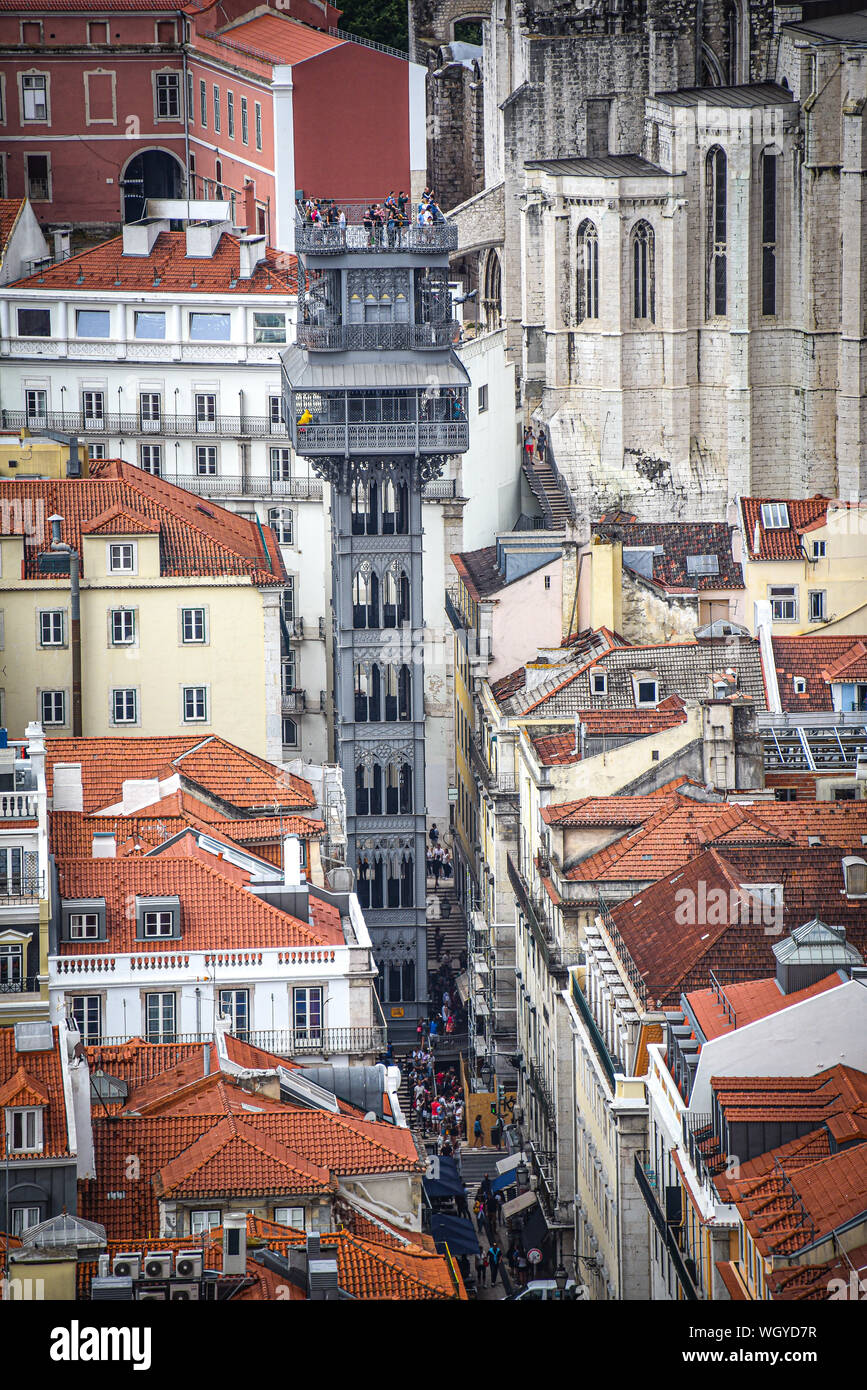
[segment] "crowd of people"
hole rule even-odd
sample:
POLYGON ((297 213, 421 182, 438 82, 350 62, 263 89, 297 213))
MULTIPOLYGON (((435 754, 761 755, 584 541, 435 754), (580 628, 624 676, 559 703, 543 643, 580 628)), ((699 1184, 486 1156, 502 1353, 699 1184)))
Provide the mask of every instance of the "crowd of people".
MULTIPOLYGON (((425 187, 413 216, 408 195, 402 190, 396 193, 392 190, 381 202, 371 202, 365 209, 362 221, 368 233, 368 244, 372 246, 384 244, 384 238, 392 246, 397 243, 399 229, 412 225, 427 226, 445 222, 445 217, 436 200, 433 189, 425 187)), ((346 211, 335 200, 322 198, 308 198, 301 204, 305 224, 316 227, 335 226, 345 230, 347 223, 346 211)))
POLYGON ((460 1082, 454 1066, 445 1067, 436 1063, 435 1045, 427 1034, 409 1058, 411 1100, 413 1116, 425 1139, 435 1136, 438 1155, 454 1157, 459 1154, 463 1137, 464 1119, 464 1102, 460 1082))

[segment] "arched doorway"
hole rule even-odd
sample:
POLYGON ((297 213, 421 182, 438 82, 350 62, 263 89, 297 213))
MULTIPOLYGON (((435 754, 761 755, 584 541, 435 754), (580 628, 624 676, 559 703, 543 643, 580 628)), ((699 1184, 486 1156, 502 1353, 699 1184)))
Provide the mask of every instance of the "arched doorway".
POLYGON ((144 214, 145 201, 149 198, 180 198, 183 194, 183 169, 178 159, 167 151, 159 149, 141 150, 129 160, 120 180, 123 191, 123 213, 125 222, 138 221, 144 214))

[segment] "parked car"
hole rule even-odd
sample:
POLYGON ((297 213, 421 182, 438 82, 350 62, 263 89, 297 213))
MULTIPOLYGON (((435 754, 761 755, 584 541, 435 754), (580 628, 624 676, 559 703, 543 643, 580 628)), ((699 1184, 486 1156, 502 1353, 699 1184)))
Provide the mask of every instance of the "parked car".
MULTIPOLYGON (((509 1297, 509 1301, 536 1300, 556 1300, 560 1297, 556 1281, 552 1278, 530 1281, 522 1291, 509 1297)), ((564 1301, 585 1301, 587 1297, 587 1291, 584 1285, 577 1286, 574 1280, 567 1281, 563 1297, 564 1301)))

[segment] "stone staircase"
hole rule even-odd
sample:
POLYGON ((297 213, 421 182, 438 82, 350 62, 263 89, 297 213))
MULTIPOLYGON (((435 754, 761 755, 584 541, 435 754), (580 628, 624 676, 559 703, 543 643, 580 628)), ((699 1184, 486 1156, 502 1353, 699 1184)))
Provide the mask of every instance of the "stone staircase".
POLYGON ((433 878, 428 878, 427 883, 427 949, 429 973, 435 973, 439 968, 443 951, 447 949, 451 957, 456 974, 461 954, 467 951, 467 928, 462 908, 457 898, 453 879, 439 880, 439 886, 435 887, 433 878), (437 927, 440 928, 441 947, 440 954, 436 952, 437 927))
POLYGON ((530 462, 525 456, 522 466, 524 475, 532 493, 539 505, 548 528, 552 530, 565 530, 572 519, 569 503, 558 483, 558 475, 547 460, 543 464, 538 461, 530 462))

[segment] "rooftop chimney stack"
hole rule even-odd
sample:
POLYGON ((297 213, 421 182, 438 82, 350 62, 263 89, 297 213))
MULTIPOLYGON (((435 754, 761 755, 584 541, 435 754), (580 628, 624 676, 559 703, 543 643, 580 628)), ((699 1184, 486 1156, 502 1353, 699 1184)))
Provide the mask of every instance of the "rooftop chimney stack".
POLYGON ((115 858, 117 850, 116 837, 112 832, 94 832, 92 840, 92 859, 115 858))
POLYGON ((264 235, 246 236, 239 237, 240 268, 238 277, 243 280, 251 278, 258 264, 265 259, 266 249, 266 239, 264 235))
POLYGON ((247 1247, 247 1212, 231 1212, 225 1214, 223 1220, 223 1273, 230 1275, 246 1275, 247 1247))

